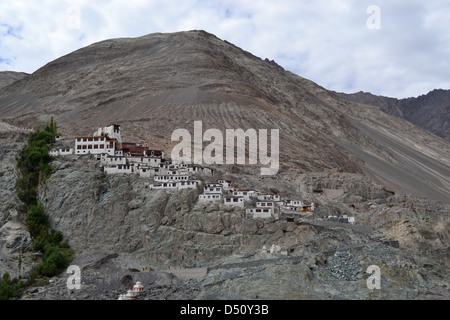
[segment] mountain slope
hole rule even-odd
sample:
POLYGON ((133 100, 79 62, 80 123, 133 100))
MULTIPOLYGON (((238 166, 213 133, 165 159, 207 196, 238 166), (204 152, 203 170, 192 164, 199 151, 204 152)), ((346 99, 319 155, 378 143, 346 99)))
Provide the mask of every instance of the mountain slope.
POLYGON ((245 213, 255 202, 246 203, 246 208, 230 207, 222 203, 203 203, 198 201, 202 187, 171 192, 148 189, 152 179, 131 175, 105 175, 94 157, 73 155, 56 158, 51 165, 53 175, 40 186, 39 198, 44 205, 52 228, 61 231, 76 255, 72 264, 82 268, 83 290, 67 290, 67 275, 65 271, 47 286, 27 289, 21 299, 116 299, 130 281, 138 279, 146 286, 145 298, 160 299, 448 299, 450 221, 448 217, 450 181, 450 143, 404 120, 384 113, 380 108, 348 101, 308 80, 285 71, 275 63, 261 59, 202 30, 169 34, 152 34, 141 38, 108 40, 93 44, 49 63, 34 73, 0 90, 0 153, 2 162, 0 194, 4 195, 0 216, 1 270, 15 276, 40 262, 30 250, 31 239, 24 224, 25 216, 17 212, 15 160, 27 139, 27 128, 42 126, 53 115, 64 138, 55 147, 73 146, 74 135, 89 134, 99 127, 115 122, 122 124, 123 140, 142 141, 169 154, 174 143, 169 140, 174 129, 185 128, 193 132, 193 121, 203 120, 203 129, 280 129, 281 169, 277 175, 262 177, 257 166, 217 166, 214 177, 195 176, 206 184, 224 177, 244 188, 257 188, 280 196, 284 199, 299 199, 316 204, 316 211, 306 216, 273 216, 268 219, 255 219, 245 213), (367 268, 376 264, 382 271, 382 290, 367 290, 367 268), (337 214, 355 217, 355 225, 320 218, 337 214), (263 252, 264 245, 267 249, 278 246, 283 253, 263 252))
POLYGON ((397 99, 374 95, 370 93, 361 92, 350 94, 338 93, 339 96, 351 101, 362 103, 379 107, 388 114, 396 116, 407 120, 417 125, 422 128, 450 141, 450 90, 436 89, 424 95, 415 98, 397 99))
POLYGON ((66 137, 90 133, 98 127, 114 122, 121 123, 125 139, 146 142, 152 147, 163 148, 169 155, 174 143, 169 140, 174 129, 185 128, 193 132, 193 121, 203 120, 203 128, 232 129, 280 129, 280 173, 289 177, 289 172, 330 171, 339 170, 366 175, 390 187, 447 202, 450 197, 450 148, 449 144, 403 120, 380 113, 378 108, 356 105, 339 97, 310 81, 286 71, 275 63, 263 60, 231 44, 203 31, 191 31, 168 34, 152 34, 144 37, 107 40, 83 48, 49 63, 31 75, 16 82, 0 91, 0 111, 2 120, 21 127, 30 127, 45 123, 52 114, 66 137))
POLYGON ((6 87, 7 86, 15 82, 16 81, 21 79, 27 76, 28 74, 20 72, 7 71, 4 71, 0 72, 0 88, 6 87))

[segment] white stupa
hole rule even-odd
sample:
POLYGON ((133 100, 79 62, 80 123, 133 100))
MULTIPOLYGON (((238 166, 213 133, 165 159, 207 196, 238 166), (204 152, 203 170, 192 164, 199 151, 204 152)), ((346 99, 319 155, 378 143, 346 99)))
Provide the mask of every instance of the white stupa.
POLYGON ((128 291, 125 297, 126 297, 126 300, 133 300, 135 297, 135 295, 133 291, 132 290, 128 290, 128 291))
POLYGON ((135 294, 142 293, 144 291, 144 287, 141 282, 137 281, 135 286, 133 287, 133 291, 135 294))

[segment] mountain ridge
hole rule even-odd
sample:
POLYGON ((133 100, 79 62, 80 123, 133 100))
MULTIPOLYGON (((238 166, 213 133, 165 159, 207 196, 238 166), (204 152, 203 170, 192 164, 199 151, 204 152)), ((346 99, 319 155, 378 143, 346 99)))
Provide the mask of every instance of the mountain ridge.
POLYGON ((449 119, 450 109, 450 90, 439 89, 435 89, 427 93, 416 97, 400 99, 374 95, 369 92, 359 92, 351 94, 336 93, 341 97, 350 101, 381 107, 382 111, 388 114, 396 116, 407 120, 430 132, 450 141, 450 123, 449 119))
POLYGON ((355 105, 309 80, 296 75, 267 60, 262 59, 204 31, 195 30, 165 34, 157 33, 135 38, 122 38, 100 41, 50 62, 32 74, 0 90, 1 120, 22 127, 31 127, 47 121, 50 116, 54 116, 64 135, 71 136, 88 133, 107 123, 122 123, 125 139, 143 142, 169 152, 174 145, 170 140, 171 132, 179 128, 193 129, 193 121, 200 120, 207 127, 223 130, 230 128, 280 129, 280 160, 282 172, 291 170, 299 172, 336 170, 369 175, 393 187, 441 200, 447 200, 450 190, 449 173, 447 169, 449 144, 440 140, 414 126, 380 114, 377 109, 355 105), (427 165, 411 161, 405 166, 402 159, 419 156, 425 151, 427 165), (406 147, 400 153, 398 146, 389 147, 390 142, 406 147), (426 179, 430 184, 420 184, 421 179, 426 179), (381 127, 385 130, 374 135, 381 127), (417 170, 416 176, 409 173, 417 170), (390 168, 388 174, 384 168, 390 168))

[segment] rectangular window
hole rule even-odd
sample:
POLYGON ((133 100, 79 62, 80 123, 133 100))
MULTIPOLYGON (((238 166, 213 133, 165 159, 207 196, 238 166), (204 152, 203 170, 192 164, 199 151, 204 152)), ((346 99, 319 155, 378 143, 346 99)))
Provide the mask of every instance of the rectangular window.
POLYGON ((92 145, 90 145, 89 144, 88 149, 92 149, 92 145))
POLYGON ((98 145, 94 145, 94 149, 98 149, 98 145))
POLYGON ((100 147, 100 149, 104 149, 104 144, 101 144, 100 147))
POLYGON ((78 144, 77 149, 80 150, 81 148, 80 144, 79 146, 78 144))

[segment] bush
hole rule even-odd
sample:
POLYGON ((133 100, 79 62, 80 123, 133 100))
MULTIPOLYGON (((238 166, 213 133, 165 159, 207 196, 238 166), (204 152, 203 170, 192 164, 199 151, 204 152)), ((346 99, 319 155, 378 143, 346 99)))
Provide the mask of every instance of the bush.
POLYGON ((35 251, 43 252, 45 245, 48 243, 46 239, 41 236, 37 236, 34 241, 32 246, 32 250, 35 251))
POLYGON ((38 272, 43 275, 48 277, 52 277, 56 275, 57 274, 57 270, 56 265, 45 262, 44 262, 38 265, 38 272))
POLYGON ((68 267, 73 256, 73 250, 62 247, 56 244, 47 243, 43 249, 43 262, 38 265, 37 270, 38 273, 48 277, 54 276, 68 267))
POLYGON ((23 286, 23 282, 21 280, 20 282, 16 279, 11 280, 9 275, 8 273, 4 273, 2 277, 1 275, 0 282, 0 300, 8 300, 10 299, 18 296, 23 286))
POLYGON ((26 218, 26 224, 31 235, 34 239, 41 234, 45 234, 48 224, 48 218, 44 211, 44 208, 42 204, 37 205, 33 205, 28 212, 26 218))
POLYGON ((49 236, 49 242, 56 244, 57 244, 61 243, 63 239, 63 235, 62 232, 58 231, 52 230, 50 235, 49 236))
MULTIPOLYGON (((48 144, 55 143, 55 135, 57 135, 57 126, 55 121, 51 118, 44 130, 30 133, 27 146, 21 152, 17 159, 18 163, 18 169, 21 173, 22 177, 17 180, 16 186, 18 197, 24 204, 21 208, 22 212, 27 214, 25 221, 31 236, 34 240, 31 250, 43 252, 43 261, 33 270, 29 273, 27 285, 32 285, 41 274, 48 277, 54 276, 68 266, 73 258, 74 251, 70 249, 66 242, 62 243, 63 237, 62 232, 53 230, 49 234, 48 219, 43 205, 38 203, 38 195, 37 191, 38 185, 50 177, 51 172, 50 163, 52 159, 48 153, 48 144)), ((7 281, 3 281, 2 285, 5 293, 5 297, 10 295, 9 287, 6 286, 7 281)))

